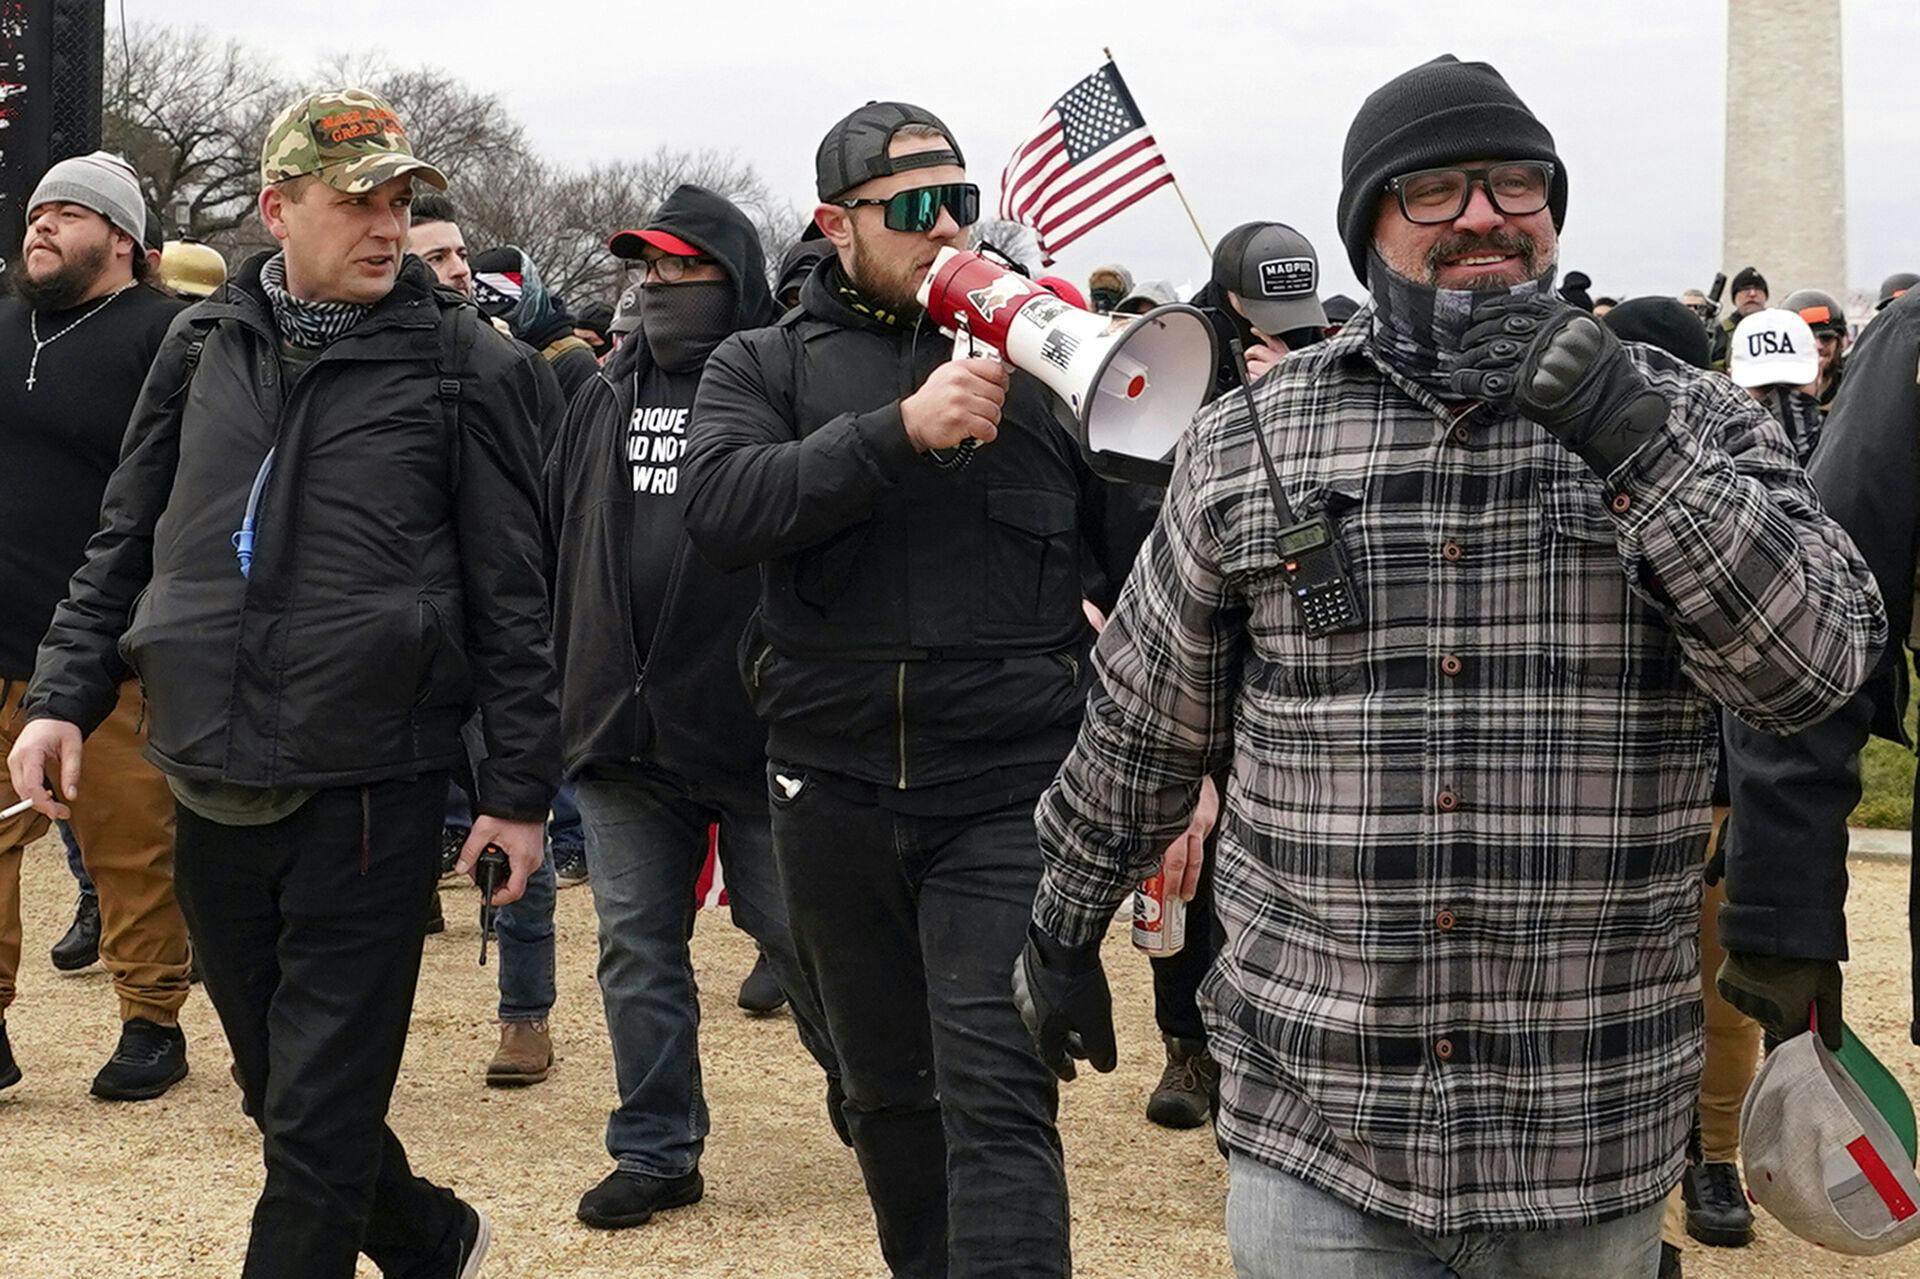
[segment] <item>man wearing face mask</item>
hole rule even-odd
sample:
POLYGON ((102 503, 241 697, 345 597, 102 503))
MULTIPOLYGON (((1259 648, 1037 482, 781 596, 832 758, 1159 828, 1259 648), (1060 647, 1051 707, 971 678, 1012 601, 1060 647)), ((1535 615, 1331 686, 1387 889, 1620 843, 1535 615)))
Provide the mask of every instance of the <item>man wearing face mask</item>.
POLYGON ((1083 590, 1105 608, 1114 574, 1104 529, 1108 491, 1054 420, 1042 384, 989 358, 952 358, 953 342, 927 322, 914 294, 942 247, 960 248, 980 206, 951 133, 932 113, 900 102, 861 106, 832 127, 816 152, 817 223, 834 246, 778 325, 729 338, 709 362, 695 409, 687 466, 689 534, 722 567, 761 566, 760 610, 740 654, 754 704, 767 724, 774 841, 799 950, 818 989, 846 1085, 844 1113, 877 1220, 881 1250, 895 1276, 1062 1276, 1069 1270, 1067 1201, 1052 1079, 1021 1025, 1007 980, 1040 870, 1032 806, 1070 744, 1085 699, 1090 628, 1081 606, 1083 590))
POLYGON ((697 1202, 704 1190, 699 1164, 708 1127, 698 1056, 698 1004, 688 952, 699 873, 714 822, 734 920, 755 939, 792 1007, 799 1036, 827 1074, 829 1099, 839 1097, 832 1051, 796 956, 770 845, 765 778, 766 734, 747 701, 733 657, 758 596, 757 574, 719 571, 693 550, 685 534, 683 457, 689 414, 708 355, 731 333, 771 322, 775 313, 756 229, 737 207, 708 189, 684 184, 669 195, 644 228, 614 235, 611 252, 641 265, 640 326, 575 400, 546 472, 547 512, 556 559, 556 641, 563 667, 562 714, 566 770, 575 785, 594 873, 590 881, 600 926, 600 976, 620 1100, 607 1126, 606 1146, 617 1167, 580 1199, 577 1216, 589 1225, 610 1229, 643 1225, 655 1212, 697 1202))
POLYGON ((1860 553, 1820 506, 1777 423, 1727 380, 1617 336, 1551 290, 1568 185, 1551 135, 1493 67, 1443 56, 1399 76, 1366 99, 1346 138, 1338 224, 1374 300, 1342 330, 1199 415, 1157 524, 1098 643, 1094 689, 1079 741, 1037 812, 1047 865, 1017 981, 1043 1055, 1066 1071, 1081 1052, 1111 1070, 1115 1040, 1097 946, 1115 907, 1185 823, 1201 778, 1230 766, 1213 889, 1226 942, 1204 985, 1210 1046, 1222 1070, 1217 1134, 1230 1159, 1228 1238, 1242 1279, 1365 1274, 1651 1276, 1658 1266, 1663 1199, 1681 1177, 1700 1073, 1699 884, 1717 743, 1715 705, 1775 734, 1819 721, 1861 684, 1886 637, 1885 609, 1860 553))

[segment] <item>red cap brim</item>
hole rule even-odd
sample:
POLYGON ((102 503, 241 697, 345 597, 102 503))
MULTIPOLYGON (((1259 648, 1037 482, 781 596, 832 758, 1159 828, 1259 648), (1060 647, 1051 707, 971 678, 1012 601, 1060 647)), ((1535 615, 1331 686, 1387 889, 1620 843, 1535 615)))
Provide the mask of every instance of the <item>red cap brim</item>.
POLYGON ((639 259, 642 255, 642 245, 650 244, 665 253, 676 256, 691 257, 707 256, 703 250, 683 239, 668 232, 655 229, 635 229, 618 232, 608 240, 609 251, 622 259, 639 259))

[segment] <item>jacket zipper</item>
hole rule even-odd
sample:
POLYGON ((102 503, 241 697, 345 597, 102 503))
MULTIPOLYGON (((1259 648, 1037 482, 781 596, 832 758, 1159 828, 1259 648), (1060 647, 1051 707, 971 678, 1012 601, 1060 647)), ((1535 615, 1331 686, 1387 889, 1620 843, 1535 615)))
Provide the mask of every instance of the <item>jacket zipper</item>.
POLYGON ((762 672, 765 662, 772 653, 772 643, 767 643, 761 649, 754 661, 749 674, 749 685, 751 690, 755 692, 759 691, 762 672))
POLYGON ((897 664, 896 685, 898 767, 896 789, 905 790, 910 785, 907 762, 907 726, 905 701, 907 664, 902 662, 897 664))

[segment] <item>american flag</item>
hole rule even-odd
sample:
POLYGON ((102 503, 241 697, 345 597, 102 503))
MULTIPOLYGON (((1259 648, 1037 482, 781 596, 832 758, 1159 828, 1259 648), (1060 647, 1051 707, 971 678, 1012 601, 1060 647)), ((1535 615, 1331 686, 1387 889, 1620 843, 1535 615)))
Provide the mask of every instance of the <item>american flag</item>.
POLYGON ((1036 232, 1044 262, 1050 264, 1057 252, 1138 200, 1175 179, 1114 63, 1109 61, 1068 90, 1044 114, 1036 131, 1017 146, 1003 171, 1000 217, 1029 226, 1036 232))

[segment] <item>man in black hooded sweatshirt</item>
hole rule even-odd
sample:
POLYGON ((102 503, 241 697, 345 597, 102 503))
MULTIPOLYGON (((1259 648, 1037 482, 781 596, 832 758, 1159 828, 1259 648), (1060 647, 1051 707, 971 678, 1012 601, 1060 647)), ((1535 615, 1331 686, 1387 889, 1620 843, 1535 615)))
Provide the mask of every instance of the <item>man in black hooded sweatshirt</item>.
POLYGON ((869 103, 835 125, 818 150, 816 220, 836 249, 805 281, 799 306, 774 327, 730 337, 707 363, 685 467, 688 532, 723 566, 762 565, 761 609, 741 655, 755 707, 768 722, 774 839, 798 946, 820 995, 847 1091, 844 1113, 876 1216, 881 1250, 894 1276, 1063 1276, 1069 1272, 1067 1189, 1056 1127, 1056 1085, 1021 1023, 1008 980, 1040 869, 1032 806, 1073 738, 1087 690, 1085 593, 1104 608, 1113 568, 1104 527, 1111 489, 1090 472, 1035 379, 987 359, 958 359, 915 302, 915 291, 942 247, 962 248, 979 203, 951 134, 930 112, 901 103, 869 103))
POLYGON ((799 966, 773 859, 765 788, 766 734, 748 703, 732 658, 758 596, 757 574, 719 571, 693 551, 684 530, 681 463, 690 411, 707 356, 734 331, 770 323, 775 314, 757 231, 740 209, 708 189, 684 184, 667 197, 646 227, 612 237, 615 255, 644 262, 640 337, 622 344, 604 372, 577 397, 547 469, 548 519, 556 548, 556 642, 563 666, 563 746, 585 825, 600 932, 599 972, 621 1101, 607 1124, 607 1149, 619 1166, 580 1199, 578 1218, 602 1229, 642 1225, 657 1211, 697 1202, 704 1190, 698 1166, 708 1128, 697 1049, 698 1006, 688 946, 709 825, 719 822, 719 849, 735 921, 755 939, 792 1006, 799 1036, 829 1075, 829 1099, 838 1098, 832 1050, 799 966))

